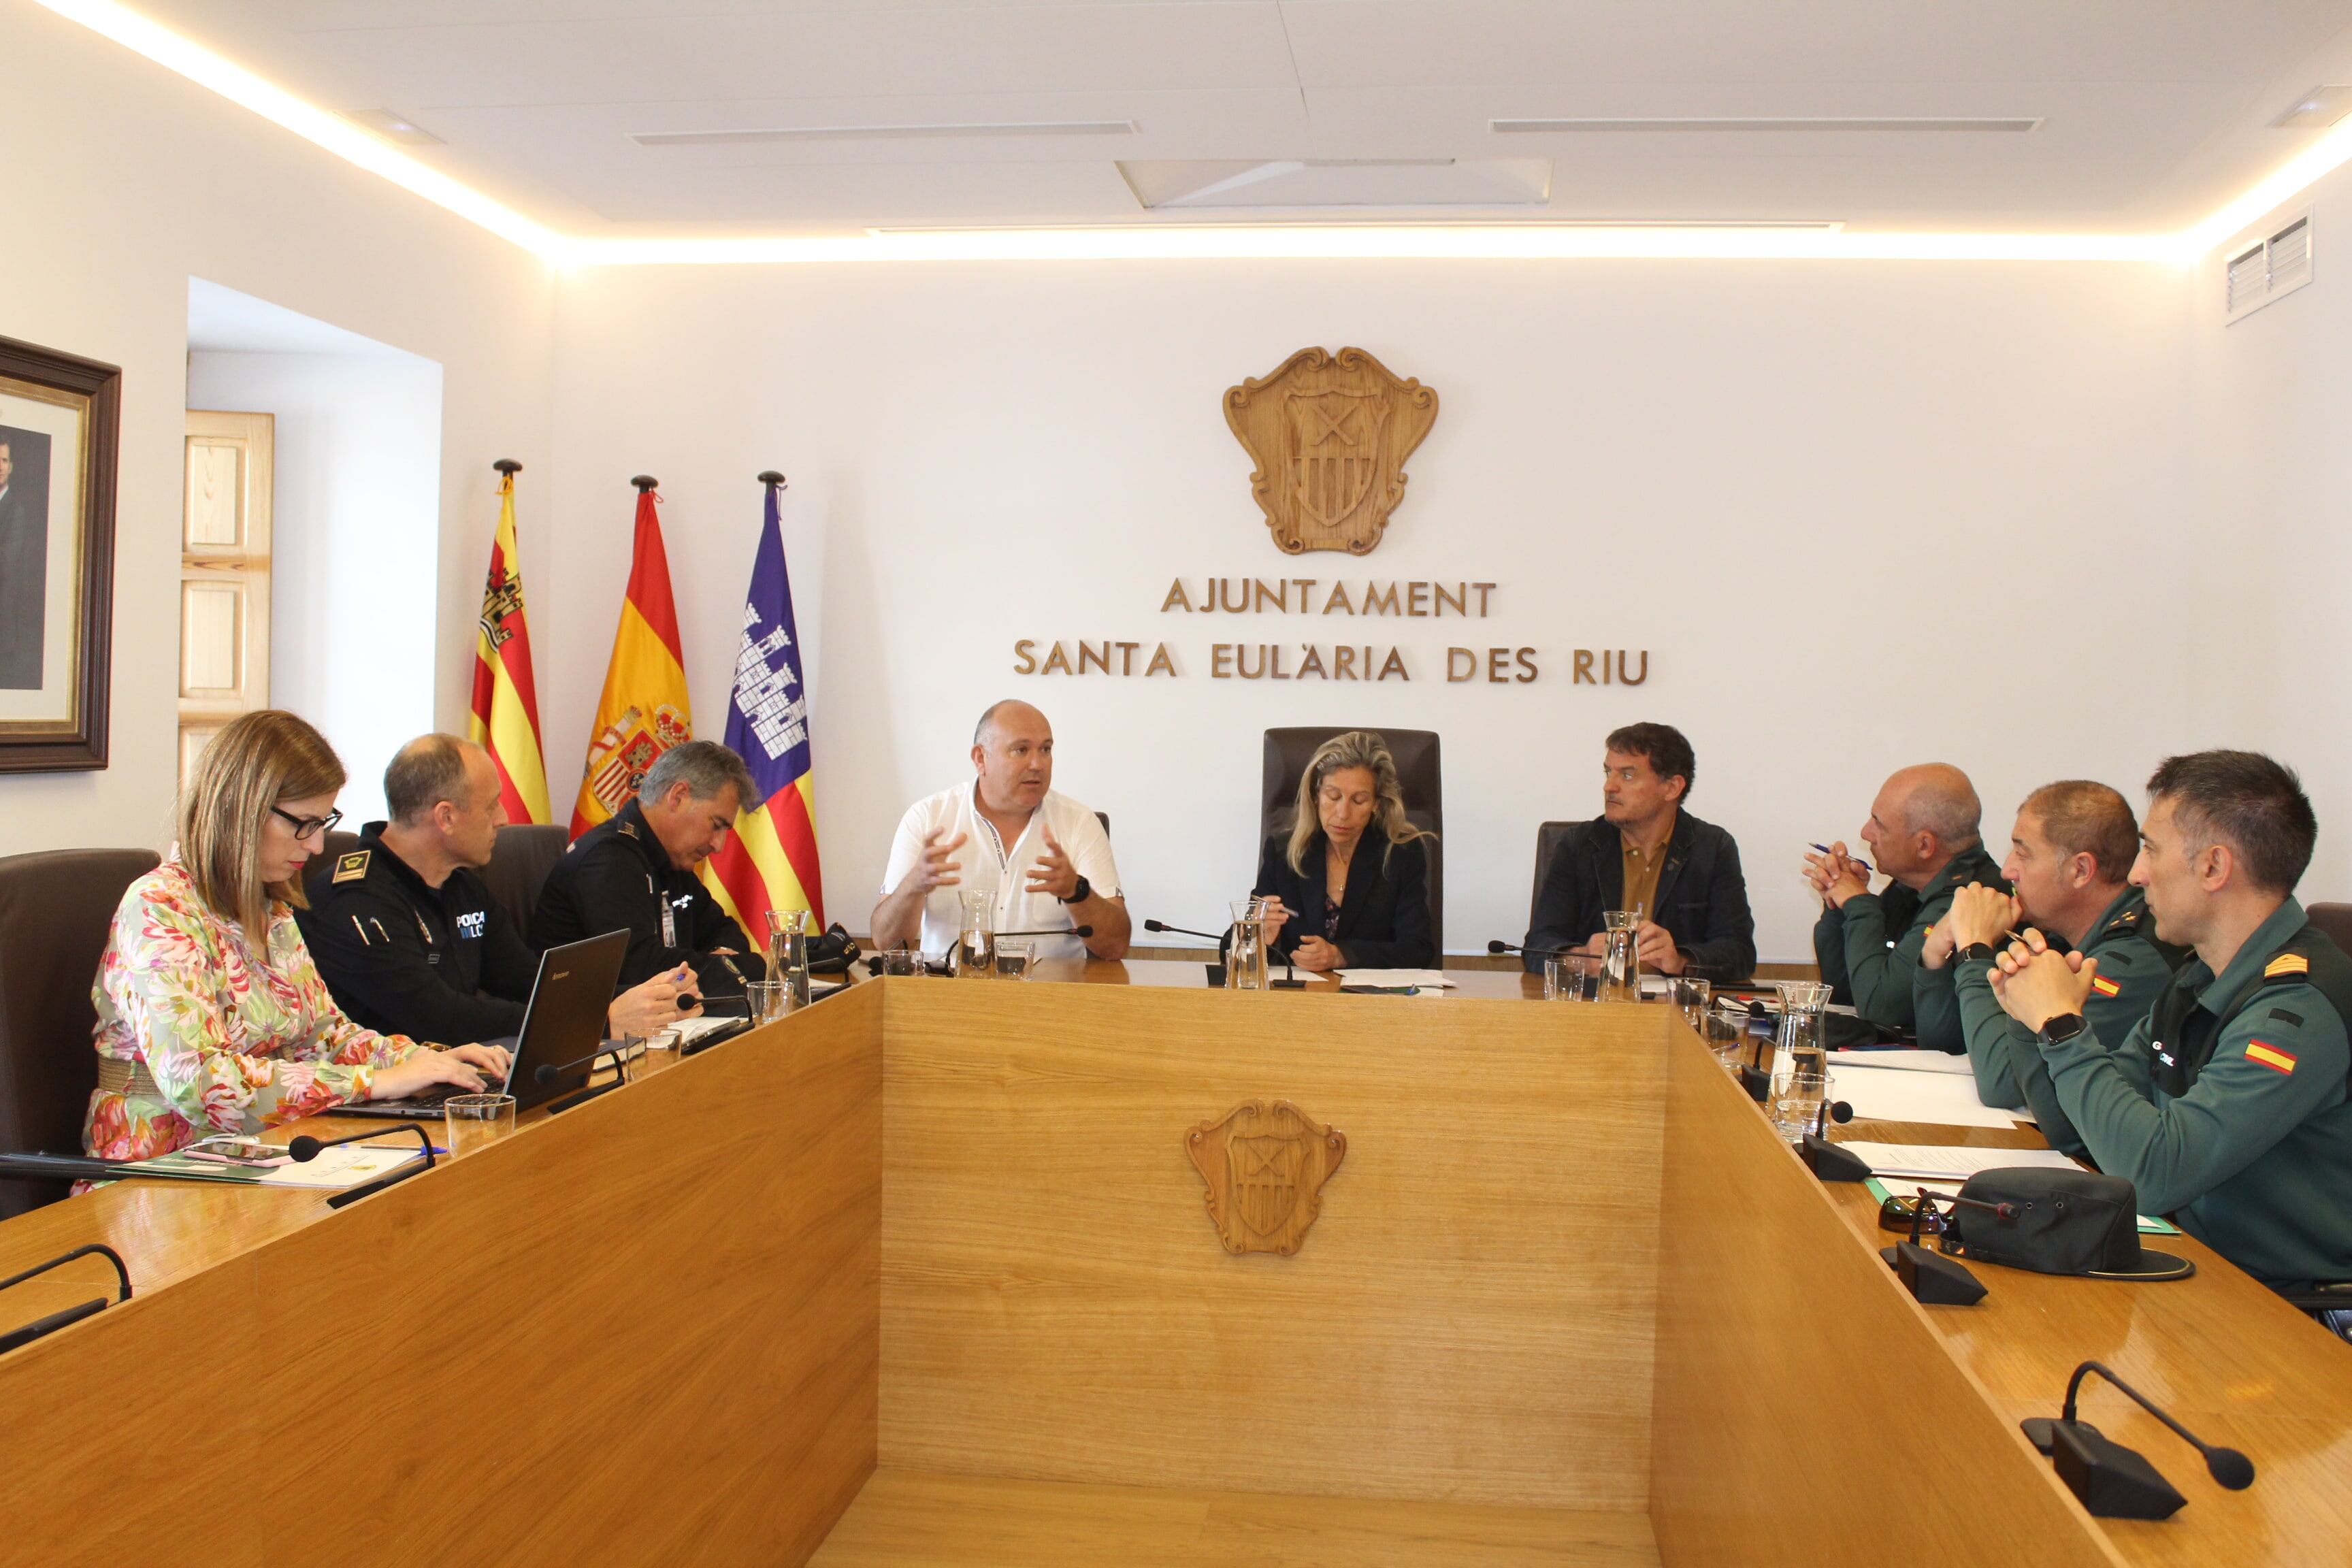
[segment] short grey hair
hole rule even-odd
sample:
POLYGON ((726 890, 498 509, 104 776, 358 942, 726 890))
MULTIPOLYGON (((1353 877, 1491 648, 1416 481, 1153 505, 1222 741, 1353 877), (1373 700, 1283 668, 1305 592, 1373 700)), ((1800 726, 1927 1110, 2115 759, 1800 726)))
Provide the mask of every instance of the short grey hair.
POLYGON ((467 752, 470 743, 456 736, 436 731, 415 738, 400 748, 384 771, 383 784, 389 816, 402 825, 415 825, 443 801, 467 805, 467 752))
POLYGON ((664 751, 644 775, 639 791, 640 799, 659 799, 679 782, 688 784, 690 798, 698 801, 714 799, 724 789, 731 785, 737 793, 739 810, 747 810, 759 804, 755 783, 745 762, 730 749, 716 742, 690 739, 664 751))
POLYGON ((1937 763, 1934 771, 1949 776, 1923 782, 1915 787, 1906 805, 1906 831, 1932 833, 1940 846, 1963 849, 1981 842, 1981 804, 1972 785, 1958 769, 1937 763))

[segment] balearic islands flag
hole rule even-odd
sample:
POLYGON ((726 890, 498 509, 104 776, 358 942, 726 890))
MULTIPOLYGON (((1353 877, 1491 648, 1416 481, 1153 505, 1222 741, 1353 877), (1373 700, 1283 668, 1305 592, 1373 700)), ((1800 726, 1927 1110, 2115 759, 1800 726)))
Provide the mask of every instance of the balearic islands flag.
POLYGON ((725 739, 750 766, 761 799, 744 802, 734 833, 709 863, 721 900, 749 932, 763 933, 768 910, 808 909, 819 928, 824 924, 819 857, 813 816, 812 756, 803 664, 781 535, 778 498, 784 478, 772 471, 761 476, 766 486, 763 523, 749 588, 725 739))
POLYGON ((613 651, 595 718, 571 826, 573 838, 616 814, 635 795, 646 773, 663 751, 691 737, 690 710, 670 581, 651 479, 639 479, 632 567, 613 651))
POLYGON ((519 566, 513 494, 513 474, 521 465, 501 461, 500 506, 479 621, 468 739, 485 747, 495 763, 508 820, 520 824, 543 824, 551 820, 543 760, 530 647, 519 566))

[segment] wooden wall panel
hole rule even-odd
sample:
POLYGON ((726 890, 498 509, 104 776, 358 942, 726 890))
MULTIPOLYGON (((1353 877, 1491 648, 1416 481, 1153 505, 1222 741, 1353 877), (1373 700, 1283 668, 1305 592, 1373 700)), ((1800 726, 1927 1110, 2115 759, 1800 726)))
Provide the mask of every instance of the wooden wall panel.
POLYGON ((1795 1568, 1972 1568, 2011 1563, 2061 1568, 2122 1563, 2053 1473, 1942 1344, 1925 1314, 1971 1310, 1917 1306, 1693 1034, 1678 1028, 1669 1052, 1650 1511, 1663 1563, 1701 1568, 1727 1563, 1795 1568))
POLYGON ((728 1044, 342 1211, 304 1225, 0 1360, 0 1473, 9 1478, 5 1555, 12 1561, 120 1564, 184 1553, 227 1565, 332 1559, 356 1563, 799 1563, 820 1542, 874 1467, 878 1354, 882 997, 856 994, 728 1044))
POLYGON ((888 1190, 884 1218, 881 1461, 888 1467, 1139 1485, 1637 1510, 1645 1507, 1664 1009, 1530 1006, 1518 1003, 1066 986, 1032 987, 1016 1010, 970 982, 887 981, 888 1190), (1297 1257, 1229 1256, 1220 1246, 1181 1141, 1186 1131, 1249 1098, 1286 1099, 1347 1134, 1346 1162, 1322 1190, 1322 1214, 1297 1257))

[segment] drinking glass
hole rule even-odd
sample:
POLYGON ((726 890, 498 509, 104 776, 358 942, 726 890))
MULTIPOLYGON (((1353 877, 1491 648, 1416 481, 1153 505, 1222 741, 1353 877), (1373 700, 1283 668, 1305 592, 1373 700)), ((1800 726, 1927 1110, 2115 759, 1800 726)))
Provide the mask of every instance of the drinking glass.
POLYGON ((783 983, 789 993, 791 1007, 807 1005, 811 998, 807 951, 809 911, 805 910, 771 910, 767 913, 769 973, 772 979, 783 983))
POLYGON ((996 943, 994 957, 996 977, 1021 980, 1028 978, 1034 949, 1034 942, 1025 941, 1000 941, 996 943))
POLYGON ((987 978, 992 974, 995 948, 995 912, 993 893, 987 891, 968 891, 961 894, 961 915, 958 942, 953 957, 956 975, 968 978, 987 978))
POLYGON ((1268 971, 1265 934, 1265 898, 1254 897, 1232 902, 1233 921, 1225 966, 1226 986, 1234 989, 1267 989, 1268 971))
POLYGON ((1745 1020, 1709 1011, 1704 1016, 1700 1027, 1701 1036, 1710 1051, 1729 1074, 1736 1076, 1743 1063, 1746 1043, 1745 1020))
POLYGON ((1711 1000, 1711 981, 1674 975, 1667 980, 1666 993, 1668 1003, 1679 1009, 1686 1024, 1696 1031, 1701 1028, 1702 1022, 1708 1015, 1711 1000))
POLYGON ((914 976, 923 973, 921 956, 919 951, 908 948, 896 948, 885 951, 880 956, 882 963, 881 973, 887 976, 914 976))
POLYGON ((1600 999, 1606 1001, 1638 1002, 1640 994, 1637 931, 1643 915, 1639 910, 1604 911, 1604 952, 1600 999))
POLYGON ((782 981, 765 980, 748 983, 746 987, 747 1015, 754 1027, 783 1017, 789 1009, 789 992, 786 984, 782 981))
POLYGON ((461 1158, 512 1134, 516 1125, 517 1101, 513 1096, 501 1093, 480 1093, 453 1096, 444 1101, 446 1140, 450 1154, 461 1158))
POLYGON ((1572 952, 1548 955, 1544 962, 1545 998, 1550 1000, 1583 1002, 1598 999, 1601 960, 1591 955, 1572 952))

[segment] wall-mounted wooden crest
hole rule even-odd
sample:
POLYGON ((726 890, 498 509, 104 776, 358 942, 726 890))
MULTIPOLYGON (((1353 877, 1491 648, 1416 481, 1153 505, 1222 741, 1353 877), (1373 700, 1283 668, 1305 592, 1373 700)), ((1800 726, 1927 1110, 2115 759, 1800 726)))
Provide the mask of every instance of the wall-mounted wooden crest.
POLYGON ((1295 554, 1312 550, 1343 550, 1361 556, 1376 548, 1406 486, 1403 465, 1434 424, 1438 395, 1415 380, 1401 380, 1361 349, 1346 347, 1335 356, 1318 347, 1298 351, 1270 375, 1227 390, 1223 402, 1228 424, 1256 465, 1251 485, 1279 550, 1295 554))
POLYGON ((1206 1122, 1186 1134, 1186 1150, 1207 1185, 1206 1205, 1223 1245, 1229 1253, 1295 1254, 1319 1213, 1319 1189, 1340 1164, 1346 1152, 1346 1135, 1310 1120, 1291 1102, 1254 1100, 1239 1104, 1220 1119, 1206 1122))

